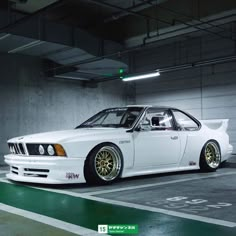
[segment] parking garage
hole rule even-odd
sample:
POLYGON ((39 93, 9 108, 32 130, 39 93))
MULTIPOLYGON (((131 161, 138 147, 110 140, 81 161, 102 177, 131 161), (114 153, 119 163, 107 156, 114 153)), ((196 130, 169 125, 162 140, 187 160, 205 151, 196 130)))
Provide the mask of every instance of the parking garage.
MULTIPOLYGON (((28 0, 5 0, 0 2, 0 103, 1 107, 0 124, 0 235, 16 236, 21 235, 99 235, 103 234, 140 235, 227 235, 232 236, 236 234, 235 170, 236 166, 235 152, 236 148, 236 84, 235 79, 236 51, 236 3, 232 0, 221 1, 183 0, 128 0, 44 0, 40 1, 28 0), (143 114, 136 112, 144 105, 159 107, 155 119, 158 132, 180 132, 175 119, 166 129, 159 125, 174 116, 172 107, 185 112, 197 124, 196 133, 208 122, 217 122, 224 127, 217 130, 227 133, 230 145, 234 148, 228 159, 219 165, 214 173, 199 170, 197 161, 190 159, 188 168, 173 168, 155 171, 145 168, 151 156, 160 157, 164 153, 165 158, 162 165, 175 154, 173 146, 165 147, 166 141, 159 139, 163 146, 156 153, 151 149, 138 148, 134 155, 140 154, 139 172, 126 171, 125 178, 118 178, 112 184, 89 184, 89 176, 95 173, 81 168, 87 182, 75 183, 81 176, 75 169, 67 170, 67 164, 59 168, 62 173, 65 169, 66 183, 40 183, 40 181, 15 181, 5 176, 10 172, 19 176, 21 169, 5 162, 5 156, 11 152, 23 156, 25 161, 31 159, 28 146, 9 146, 7 142, 15 137, 24 140, 25 135, 37 134, 42 143, 32 151, 34 156, 56 155, 62 160, 66 154, 81 157, 80 151, 87 143, 80 145, 77 152, 68 150, 76 141, 67 146, 51 143, 40 133, 65 130, 73 130, 73 135, 78 129, 74 129, 87 120, 86 126, 91 125, 89 118, 104 109, 120 109, 117 118, 126 107, 139 107, 126 117, 128 122, 133 121, 133 127, 124 125, 128 135, 134 135, 148 128, 138 124, 143 114)), ((45 172, 35 161, 35 167, 23 168, 33 178, 46 176, 45 172)), ((113 159, 120 168, 129 160, 128 170, 135 166, 135 158, 131 160, 127 150, 120 164, 118 159, 113 159)), ((128 145, 131 141, 123 138, 117 142, 122 145, 128 145)), ((97 147, 83 157, 89 161, 97 147)), ((70 137, 67 133, 61 133, 65 144, 70 137)), ((105 150, 114 151, 114 144, 108 144, 105 150)), ((112 142, 115 135, 110 135, 106 142, 112 142)), ((182 136, 171 135, 172 142, 182 136)), ((193 154, 200 141, 192 145, 193 154)), ((91 133, 91 137, 101 137, 101 134, 91 133)), ((192 154, 183 150, 186 159, 192 154)), ((183 132, 195 132, 192 127, 183 132)), ((59 140, 59 133, 51 135, 59 140)), ((219 154, 224 149, 219 145, 219 154)), ((121 172, 115 177, 123 177, 121 172)), ((219 139, 222 133, 216 133, 219 139)), ((106 129, 111 129, 108 122, 106 129)), ((146 147, 151 147, 148 141, 146 147)))

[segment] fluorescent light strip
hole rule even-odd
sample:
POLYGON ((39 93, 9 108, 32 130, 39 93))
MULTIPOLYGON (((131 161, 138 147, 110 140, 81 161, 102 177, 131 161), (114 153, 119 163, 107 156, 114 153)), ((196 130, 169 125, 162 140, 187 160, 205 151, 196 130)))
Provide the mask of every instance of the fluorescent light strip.
POLYGON ((155 72, 153 73, 152 73, 140 75, 128 77, 121 79, 124 81, 130 81, 149 78, 160 76, 160 72, 155 72))

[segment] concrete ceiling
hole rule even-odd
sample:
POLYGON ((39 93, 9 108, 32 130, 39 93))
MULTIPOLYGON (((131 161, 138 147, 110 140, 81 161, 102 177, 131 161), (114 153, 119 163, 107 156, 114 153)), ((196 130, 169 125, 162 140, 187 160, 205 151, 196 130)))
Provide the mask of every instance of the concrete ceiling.
POLYGON ((13 9, 20 11, 24 13, 33 13, 45 7, 58 1, 59 0, 30 0, 12 0, 11 2, 13 3, 12 6, 13 9))
POLYGON ((119 77, 119 69, 133 73, 129 66, 130 58, 134 49, 144 50, 149 42, 166 43, 182 35, 198 33, 213 34, 222 37, 229 37, 224 35, 224 24, 235 21, 236 13, 236 0, 215 1, 213 6, 211 0, 116 0, 16 0, 10 1, 2 0, 0 4, 0 51, 10 53, 17 53, 40 57, 48 62, 46 72, 50 76, 79 79, 93 81, 102 81, 119 77))

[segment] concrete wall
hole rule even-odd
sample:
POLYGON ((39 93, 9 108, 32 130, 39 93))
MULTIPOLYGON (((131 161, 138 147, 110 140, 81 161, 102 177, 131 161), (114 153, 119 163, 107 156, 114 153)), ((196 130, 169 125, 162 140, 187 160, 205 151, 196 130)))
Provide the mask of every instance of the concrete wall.
POLYGON ((130 89, 122 83, 118 81, 114 82, 108 82, 98 85, 98 88, 84 88, 78 81, 54 79, 50 78, 44 78, 42 71, 42 66, 41 61, 32 57, 16 55, 0 54, 0 111, 0 164, 3 164, 3 155, 8 152, 8 148, 6 144, 7 139, 17 136, 32 133, 56 130, 69 129, 73 128, 86 119, 100 110, 112 106, 125 105, 132 102, 132 97, 126 95, 130 89))
MULTIPOLYGON (((161 74, 161 76, 154 79, 145 80, 136 82, 136 104, 149 104, 173 106, 184 110, 194 115, 199 119, 210 119, 225 118, 230 119, 228 132, 230 136, 230 141, 236 150, 236 61, 221 64, 166 73, 161 74)), ((208 35, 196 38, 183 40, 169 45, 165 45, 157 49, 153 49, 136 55, 135 64, 136 71, 147 71, 168 66, 172 66, 202 60, 218 57, 224 57, 235 53, 235 43, 230 40, 208 35)))

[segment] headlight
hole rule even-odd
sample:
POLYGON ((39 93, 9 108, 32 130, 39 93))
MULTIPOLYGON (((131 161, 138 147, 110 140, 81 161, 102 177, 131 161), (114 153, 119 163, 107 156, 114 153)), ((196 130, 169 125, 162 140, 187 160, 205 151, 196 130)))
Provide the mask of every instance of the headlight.
POLYGON ((44 155, 45 154, 45 150, 43 146, 41 145, 40 144, 38 150, 40 154, 40 155, 44 155))
POLYGON ((47 147, 47 151, 50 156, 56 155, 55 154, 55 153, 54 149, 52 145, 50 145, 47 147))
MULTIPOLYGON (((58 156, 65 157, 67 156, 65 151, 61 144, 27 144, 26 145, 29 155, 39 156, 58 156)), ((13 150, 14 148, 14 146, 12 146, 11 148, 10 146, 10 152, 12 148, 13 150)), ((15 151, 14 149, 14 151, 12 150, 13 154, 15 151)))

